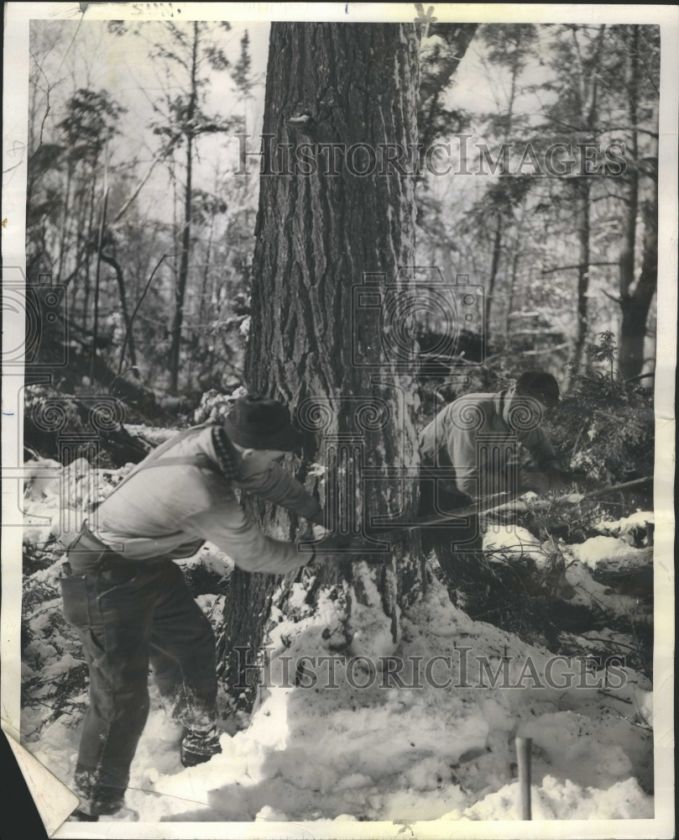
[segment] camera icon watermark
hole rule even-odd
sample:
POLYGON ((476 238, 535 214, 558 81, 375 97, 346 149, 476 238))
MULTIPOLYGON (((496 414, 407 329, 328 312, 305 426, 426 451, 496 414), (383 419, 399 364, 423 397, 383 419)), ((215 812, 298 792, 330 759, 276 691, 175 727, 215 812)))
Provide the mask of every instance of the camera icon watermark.
POLYGON ((2 270, 2 302, 4 323, 13 323, 14 329, 10 331, 6 329, 2 353, 2 364, 4 368, 51 368, 66 367, 68 359, 68 319, 66 290, 63 285, 55 282, 49 274, 40 275, 37 282, 28 282, 22 269, 18 267, 6 266, 2 270), (49 337, 58 333, 60 339, 47 343, 49 337))
POLYGON ((352 287, 350 333, 352 345, 352 363, 356 368, 422 376, 438 373, 442 364, 451 367, 483 363, 485 356, 484 316, 484 288, 479 284, 472 284, 467 274, 456 275, 454 283, 448 282, 437 266, 400 267, 393 281, 388 281, 384 273, 366 273, 361 281, 352 287), (475 347, 474 358, 468 358, 462 345, 465 336, 473 336, 475 347), (436 336, 427 342, 426 352, 420 352, 420 340, 423 335, 436 336))

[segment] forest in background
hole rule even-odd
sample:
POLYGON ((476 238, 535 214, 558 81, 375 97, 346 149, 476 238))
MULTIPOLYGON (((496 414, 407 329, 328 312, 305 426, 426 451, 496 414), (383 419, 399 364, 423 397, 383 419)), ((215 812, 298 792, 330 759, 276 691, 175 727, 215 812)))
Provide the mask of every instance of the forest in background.
MULTIPOLYGON (((146 23, 134 29, 116 22, 83 24, 73 48, 70 25, 32 26, 27 211, 27 276, 30 285, 54 284, 63 295, 58 320, 40 346, 42 370, 59 344, 68 346, 69 365, 53 371, 53 385, 71 394, 113 392, 152 418, 157 407, 186 413, 211 388, 227 393, 243 383, 242 362, 248 327, 259 166, 253 154, 244 166, 239 158, 243 134, 249 151, 257 150, 264 75, 252 63, 249 29, 221 24, 146 23), (97 50, 107 52, 123 43, 133 48, 135 76, 97 65, 97 50)), ((465 135, 480 166, 472 176, 435 174, 438 164, 423 168, 417 183, 416 265, 436 266, 449 284, 464 275, 479 298, 480 315, 459 349, 474 360, 474 337, 485 340, 485 357, 473 373, 490 386, 526 367, 547 367, 567 390, 594 355, 603 353, 615 376, 651 388, 655 354, 654 297, 657 281, 657 144, 659 37, 657 28, 640 26, 489 25, 433 28, 421 43, 419 143, 456 149, 465 135), (478 79, 479 97, 457 96, 465 78, 478 79), (551 153, 552 171, 546 174, 544 162, 551 153)), ((416 325, 424 353, 440 325, 430 322, 416 325)), ((432 384, 447 397, 456 391, 450 370, 432 384)))

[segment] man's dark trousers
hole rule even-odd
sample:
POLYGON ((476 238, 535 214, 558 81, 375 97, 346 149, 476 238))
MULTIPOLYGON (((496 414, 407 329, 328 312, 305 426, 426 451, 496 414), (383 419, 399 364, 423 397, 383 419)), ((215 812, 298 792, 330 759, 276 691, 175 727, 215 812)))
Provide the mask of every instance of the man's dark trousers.
MULTIPOLYGON (((476 577, 481 556, 482 538, 478 514, 473 513, 447 525, 433 525, 422 529, 422 546, 425 552, 434 551, 454 603, 463 603, 459 596, 461 588, 466 590, 468 582, 476 577)), ((454 515, 456 510, 473 505, 473 498, 453 487, 450 478, 450 467, 436 468, 428 459, 423 459, 420 492, 419 517, 425 520, 434 517, 443 518, 447 515, 454 515)))
POLYGON ((216 694, 215 639, 209 622, 193 599, 178 566, 168 560, 132 562, 98 544, 90 535, 83 534, 67 552, 72 574, 61 580, 65 619, 77 629, 82 642, 90 674, 89 705, 84 722, 75 777, 76 792, 81 798, 81 810, 93 814, 115 813, 123 803, 130 767, 149 711, 148 674, 150 664, 162 698, 171 706, 173 716, 187 726, 207 729, 214 723, 216 694))

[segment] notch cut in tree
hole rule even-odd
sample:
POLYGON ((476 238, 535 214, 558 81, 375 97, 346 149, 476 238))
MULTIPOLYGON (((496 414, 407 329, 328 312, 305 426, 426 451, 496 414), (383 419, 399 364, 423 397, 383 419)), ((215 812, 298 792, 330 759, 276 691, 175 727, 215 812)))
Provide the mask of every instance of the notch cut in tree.
MULTIPOLYGON (((370 515, 396 516, 416 507, 417 434, 414 423, 416 403, 414 344, 407 335, 407 311, 415 301, 412 276, 415 216, 414 177, 395 168, 385 175, 377 171, 361 177, 354 171, 367 166, 369 156, 388 146, 417 149, 418 44, 414 24, 371 25, 273 23, 271 29, 263 134, 275 138, 266 144, 260 170, 267 173, 261 176, 252 297, 252 317, 246 367, 248 390, 286 401, 306 435, 305 458, 326 465, 326 497, 346 532, 361 530, 370 515), (318 159, 310 173, 295 166, 294 150, 304 148, 312 154, 326 144, 340 144, 335 175, 318 159), (347 155, 357 144, 366 144, 349 167, 347 155), (290 119, 308 113, 309 120, 290 119)), ((297 573, 307 581, 308 601, 325 592, 343 607, 346 649, 355 650, 352 625, 356 604, 368 605, 381 629, 388 629, 394 646, 399 638, 399 607, 417 596, 424 578, 418 539, 411 534, 391 545, 388 561, 378 566, 327 559, 297 573)), ((243 657, 233 652, 246 647, 253 656, 263 643, 272 602, 284 605, 286 586, 273 577, 234 571, 225 608, 225 670, 230 687, 244 683, 243 657)), ((261 508, 255 512, 279 538, 295 539, 305 525, 281 509, 261 508)), ((298 477, 313 489, 314 479, 298 472, 298 477)), ((253 688, 245 692, 247 705, 253 701, 253 688)))

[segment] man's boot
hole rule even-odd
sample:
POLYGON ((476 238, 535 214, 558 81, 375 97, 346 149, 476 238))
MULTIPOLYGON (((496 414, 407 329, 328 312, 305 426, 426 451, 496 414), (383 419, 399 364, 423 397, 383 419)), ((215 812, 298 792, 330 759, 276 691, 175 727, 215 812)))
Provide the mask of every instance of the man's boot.
POLYGON ((185 729, 180 746, 180 757, 183 767, 191 767, 208 761, 216 754, 222 752, 219 740, 219 730, 214 726, 207 730, 185 729))
POLYGON ((136 821, 139 819, 138 813, 132 809, 122 806, 115 813, 97 814, 90 814, 78 809, 72 813, 69 819, 73 821, 93 822, 97 822, 102 818, 105 820, 136 821))
POLYGON ((78 809, 77 809, 70 815, 69 819, 73 821, 94 822, 99 820, 99 815, 92 815, 78 809))

